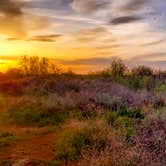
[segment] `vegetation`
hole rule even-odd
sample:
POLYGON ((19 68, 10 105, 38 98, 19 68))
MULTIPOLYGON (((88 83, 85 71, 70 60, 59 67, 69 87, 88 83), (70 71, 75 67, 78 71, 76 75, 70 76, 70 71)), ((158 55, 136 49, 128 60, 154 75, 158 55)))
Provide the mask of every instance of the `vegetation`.
POLYGON ((85 166, 89 165, 96 166, 109 166, 152 165, 163 166, 166 162, 166 147, 165 143, 166 123, 166 95, 165 90, 166 76, 166 72, 157 72, 148 67, 140 66, 133 69, 128 69, 121 60, 114 61, 108 69, 98 73, 86 75, 77 75, 72 72, 64 73, 57 69, 55 65, 45 58, 31 57, 22 57, 20 64, 20 69, 11 70, 1 75, 0 88, 0 103, 1 107, 0 126, 0 161, 0 165, 9 165, 23 161, 30 165, 46 165, 50 166, 73 165, 85 166), (6 150, 17 149, 15 158, 10 154, 6 154, 6 150), (28 150, 24 153, 19 154, 18 146, 22 146, 23 150, 27 146, 28 150), (49 157, 43 159, 47 152, 49 157), (17 141, 20 136, 22 141, 17 141), (11 155, 4 158, 3 155, 11 155), (18 158, 23 160, 17 162, 18 158), (25 159, 26 155, 30 158, 25 159), (31 149, 35 151, 30 153, 31 149))

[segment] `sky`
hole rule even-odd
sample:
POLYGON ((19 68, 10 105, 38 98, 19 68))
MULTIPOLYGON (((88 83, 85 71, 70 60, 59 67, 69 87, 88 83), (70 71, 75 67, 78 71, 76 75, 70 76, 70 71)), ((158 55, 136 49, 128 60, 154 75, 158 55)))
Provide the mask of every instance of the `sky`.
POLYGON ((138 65, 146 65, 158 69, 166 69, 166 4, 165 0, 0 0, 0 70, 10 67, 15 67, 17 64, 20 57, 24 55, 33 56, 47 57, 54 61, 58 66, 66 70, 70 69, 78 73, 85 73, 100 70, 108 66, 114 58, 121 58, 128 66, 132 67, 138 65))

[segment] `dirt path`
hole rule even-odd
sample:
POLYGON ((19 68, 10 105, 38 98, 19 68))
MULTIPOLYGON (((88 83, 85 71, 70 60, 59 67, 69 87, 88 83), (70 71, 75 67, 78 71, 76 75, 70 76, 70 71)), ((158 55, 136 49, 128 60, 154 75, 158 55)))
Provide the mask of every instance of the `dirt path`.
POLYGON ((15 141, 8 146, 0 147, 0 161, 4 160, 5 161, 12 161, 13 166, 26 166, 26 163, 28 163, 32 161, 48 161, 52 160, 54 156, 53 153, 52 147, 55 142, 56 133, 54 132, 43 132, 46 130, 34 128, 35 129, 32 128, 28 129, 29 133, 28 135, 27 133, 27 129, 19 129, 15 130, 12 129, 13 133, 15 131, 20 139, 19 139, 16 141, 15 141))

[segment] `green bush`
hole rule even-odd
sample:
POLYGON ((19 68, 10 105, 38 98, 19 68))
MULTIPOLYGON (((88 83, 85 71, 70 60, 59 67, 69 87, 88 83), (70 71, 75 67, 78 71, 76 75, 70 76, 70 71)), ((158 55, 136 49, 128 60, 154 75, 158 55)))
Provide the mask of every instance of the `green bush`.
POLYGON ((107 143, 105 143, 109 140, 107 138, 109 134, 109 129, 107 124, 98 122, 96 123, 92 122, 90 123, 84 124, 80 126, 77 123, 77 126, 64 129, 64 131, 62 131, 58 138, 58 140, 55 146, 55 157, 59 160, 65 161, 66 162, 75 160, 79 159, 82 155, 82 152, 85 150, 95 148, 98 152, 102 151, 105 147, 107 143))
POLYGON ((9 109, 9 118, 11 123, 14 123, 19 125, 28 126, 38 126, 40 127, 48 125, 56 125, 64 121, 68 118, 69 118, 69 112, 65 110, 42 110, 42 108, 35 106, 25 106, 27 107, 17 108, 18 107, 9 109))
POLYGON ((62 133, 61 133, 58 144, 57 145, 56 149, 58 149, 58 150, 55 155, 58 159, 67 161, 69 160, 73 160, 78 159, 78 158, 81 154, 82 149, 86 147, 90 146, 91 142, 90 133, 85 129, 81 129, 81 130, 76 132, 71 130, 67 130, 62 133))
POLYGON ((106 120, 108 124, 113 125, 118 118, 120 117, 124 117, 137 119, 137 118, 141 119, 145 117, 141 114, 141 110, 138 108, 134 108, 136 109, 120 109, 120 110, 116 112, 112 111, 107 112, 106 115, 106 120))
POLYGON ((9 118, 13 124, 14 123, 15 123, 19 125, 33 125, 40 121, 40 113, 37 107, 29 106, 31 107, 27 107, 23 108, 25 107, 19 108, 15 107, 10 109, 9 112, 9 118))
POLYGON ((158 87, 156 87, 156 91, 161 92, 166 92, 166 81, 158 87))
POLYGON ((142 119, 143 117, 143 115, 141 113, 141 109, 137 108, 133 109, 123 109, 119 110, 117 114, 119 115, 117 116, 126 116, 130 118, 138 118, 142 119))
POLYGON ((134 120, 140 118, 138 119, 142 119, 143 117, 142 113, 141 115, 141 110, 139 109, 122 109, 116 112, 108 112, 105 117, 106 118, 106 122, 110 125, 111 125, 117 129, 118 131, 119 129, 121 133, 127 142, 134 133, 135 135, 136 130, 134 120))

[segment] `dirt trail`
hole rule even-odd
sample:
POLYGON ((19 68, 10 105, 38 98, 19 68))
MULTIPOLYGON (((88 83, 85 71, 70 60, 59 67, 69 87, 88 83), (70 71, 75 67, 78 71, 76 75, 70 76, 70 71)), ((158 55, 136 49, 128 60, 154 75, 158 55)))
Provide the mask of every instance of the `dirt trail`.
POLYGON ((56 133, 54 132, 45 132, 44 133, 45 129, 41 129, 33 128, 27 129, 23 128, 25 129, 16 129, 18 130, 13 129, 11 130, 16 132, 20 139, 12 143, 8 146, 1 147, 0 150, 0 161, 4 160, 5 161, 12 161, 13 166, 26 166, 26 162, 27 163, 31 161, 48 161, 53 160, 54 155, 53 154, 52 147, 55 142, 56 133), (27 130, 29 133, 29 135, 27 135, 27 130))

